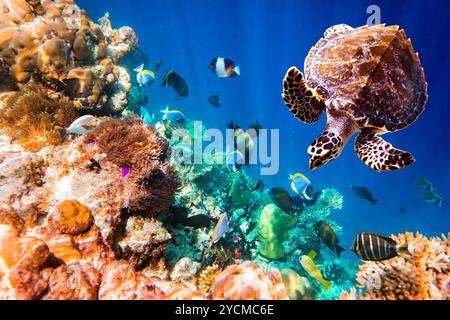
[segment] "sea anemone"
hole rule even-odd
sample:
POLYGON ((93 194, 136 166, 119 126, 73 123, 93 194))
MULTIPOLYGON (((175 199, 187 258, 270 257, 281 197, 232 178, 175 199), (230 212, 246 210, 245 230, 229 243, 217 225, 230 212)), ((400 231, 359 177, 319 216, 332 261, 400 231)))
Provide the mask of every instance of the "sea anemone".
POLYGON ((68 127, 72 121, 78 117, 78 113, 72 103, 68 100, 63 98, 54 100, 48 98, 43 88, 33 83, 22 87, 21 90, 10 95, 6 100, 4 108, 0 110, 0 125, 4 129, 6 134, 11 137, 25 149, 32 152, 37 152, 47 145, 56 145, 62 143, 63 139, 60 128, 68 127))
POLYGON ((179 183, 174 170, 169 163, 170 149, 166 142, 158 136, 156 130, 152 127, 145 125, 141 119, 135 116, 128 116, 124 120, 108 119, 102 122, 96 130, 88 134, 84 138, 86 142, 94 141, 102 153, 106 154, 107 159, 118 167, 118 170, 122 170, 122 176, 125 181, 125 186, 128 197, 128 208, 134 211, 143 211, 148 214, 153 215, 168 209, 172 203, 179 183))

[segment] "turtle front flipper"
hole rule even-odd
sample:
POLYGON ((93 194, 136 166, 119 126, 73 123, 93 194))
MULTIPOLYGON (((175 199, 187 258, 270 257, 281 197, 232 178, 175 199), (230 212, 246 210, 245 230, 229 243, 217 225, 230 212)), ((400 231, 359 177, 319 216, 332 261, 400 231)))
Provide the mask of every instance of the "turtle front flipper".
POLYGON ((360 159, 371 168, 377 171, 388 171, 399 170, 412 164, 415 160, 411 153, 397 149, 377 135, 376 130, 363 130, 357 138, 355 142, 355 149, 360 159))
POLYGON ((291 67, 286 74, 283 83, 283 92, 282 97, 287 106, 296 117, 303 122, 311 124, 317 122, 320 118, 321 114, 325 109, 325 103, 318 93, 308 87, 304 80, 303 74, 295 67, 291 67))

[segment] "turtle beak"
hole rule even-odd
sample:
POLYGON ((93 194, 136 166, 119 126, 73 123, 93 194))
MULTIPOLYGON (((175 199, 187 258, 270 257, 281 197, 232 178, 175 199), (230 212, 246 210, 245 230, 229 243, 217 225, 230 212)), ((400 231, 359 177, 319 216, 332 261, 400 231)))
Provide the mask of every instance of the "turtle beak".
POLYGON ((310 159, 309 164, 309 168, 312 172, 313 171, 315 170, 324 164, 321 159, 314 159, 316 160, 310 159))

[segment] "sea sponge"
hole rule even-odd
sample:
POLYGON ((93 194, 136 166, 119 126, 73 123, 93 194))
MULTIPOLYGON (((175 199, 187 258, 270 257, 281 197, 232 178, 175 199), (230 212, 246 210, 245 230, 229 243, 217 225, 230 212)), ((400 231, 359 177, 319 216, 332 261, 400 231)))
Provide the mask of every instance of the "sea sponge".
POLYGON ((288 299, 287 293, 278 269, 272 269, 266 272, 258 265, 250 261, 246 261, 238 265, 232 265, 228 267, 216 277, 212 293, 212 299, 231 300, 284 300, 288 299))
POLYGON ((410 254, 403 254, 392 259, 380 262, 365 262, 361 265, 356 279, 360 288, 365 289, 365 293, 358 296, 356 288, 349 292, 345 292, 341 295, 341 299, 380 300, 446 300, 450 299, 450 233, 446 236, 426 238, 418 232, 415 234, 407 232, 408 233, 395 235, 390 236, 398 243, 407 243, 410 254))
POLYGON ((169 162, 170 149, 163 139, 159 136, 154 128, 146 125, 137 117, 126 117, 123 121, 115 119, 109 119, 102 122, 96 130, 85 135, 85 142, 94 141, 102 153, 106 154, 108 160, 116 165, 119 170, 125 170, 129 173, 124 176, 126 192, 128 196, 128 207, 132 210, 142 210, 151 216, 168 209, 173 202, 175 193, 179 185, 175 172, 169 162))
POLYGON ((283 282, 286 288, 286 290, 290 300, 311 300, 315 299, 316 291, 313 284, 306 278, 301 276, 294 270, 289 268, 284 268, 286 269, 281 270, 281 274, 283 282))
POLYGON ((58 127, 64 128, 69 126, 72 121, 76 119, 78 115, 72 103, 66 99, 62 99, 52 100, 47 97, 44 89, 32 83, 21 88, 21 90, 12 94, 6 99, 5 106, 0 111, 0 126, 4 129, 6 134, 11 137, 25 149, 33 152, 37 152, 42 148, 48 145, 53 145, 61 143, 64 140, 58 127))
POLYGON ((83 205, 76 200, 65 200, 57 205, 55 209, 49 216, 49 222, 52 227, 62 233, 71 234, 75 235, 81 233, 85 231, 91 226, 93 222, 93 218, 89 208, 83 205))
POLYGON ((274 204, 269 204, 262 210, 258 224, 258 231, 260 243, 259 244, 259 253, 268 258, 273 259, 279 259, 285 256, 286 253, 283 242, 288 239, 288 231, 296 224, 297 220, 294 216, 289 215, 274 204))

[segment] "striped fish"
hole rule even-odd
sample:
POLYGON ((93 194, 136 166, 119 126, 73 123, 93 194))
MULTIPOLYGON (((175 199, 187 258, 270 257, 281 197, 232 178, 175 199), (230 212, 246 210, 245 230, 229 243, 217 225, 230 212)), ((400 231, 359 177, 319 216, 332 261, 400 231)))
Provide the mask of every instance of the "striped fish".
POLYGON ((380 261, 387 260, 391 259, 395 257, 400 253, 408 253, 408 244, 404 244, 398 245, 396 241, 385 235, 373 233, 362 233, 357 235, 355 239, 351 248, 351 251, 355 252, 358 257, 362 260, 367 261, 380 261))

